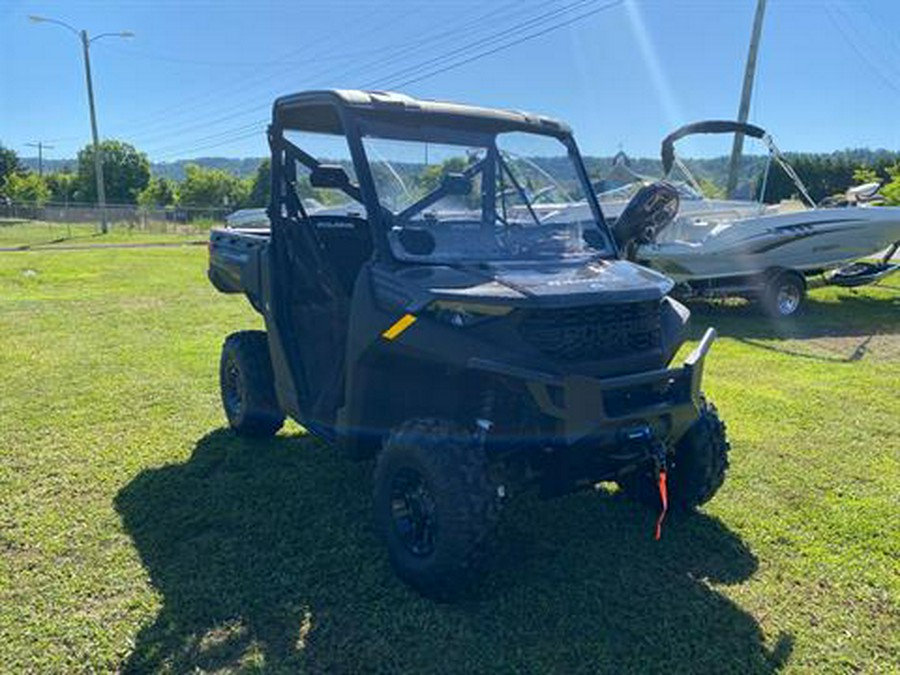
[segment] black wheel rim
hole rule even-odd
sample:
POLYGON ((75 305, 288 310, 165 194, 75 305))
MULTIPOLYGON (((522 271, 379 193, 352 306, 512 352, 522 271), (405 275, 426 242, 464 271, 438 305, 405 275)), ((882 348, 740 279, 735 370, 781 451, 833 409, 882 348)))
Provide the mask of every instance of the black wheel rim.
POLYGON ((423 557, 431 554, 434 550, 437 525, 434 500, 421 474, 413 469, 405 468, 396 472, 391 485, 391 515, 395 532, 407 550, 415 556, 423 557))
POLYGON ((235 418, 240 415, 242 404, 242 398, 240 390, 240 372, 236 362, 233 358, 226 362, 223 374, 223 395, 225 407, 230 418, 235 418))

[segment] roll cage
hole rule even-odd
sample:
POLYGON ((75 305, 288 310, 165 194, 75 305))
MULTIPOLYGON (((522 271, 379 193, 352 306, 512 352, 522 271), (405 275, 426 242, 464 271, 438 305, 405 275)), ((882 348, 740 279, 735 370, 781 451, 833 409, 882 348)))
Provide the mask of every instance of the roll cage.
MULTIPOLYGON (((337 188, 363 207, 371 231, 375 257, 382 259, 395 258, 388 240, 388 230, 445 197, 453 187, 444 182, 396 215, 380 203, 370 165, 362 139, 367 132, 399 140, 443 140, 460 143, 473 142, 489 148, 490 154, 466 168, 460 178, 469 180, 482 173, 482 222, 494 222, 495 217, 502 219, 499 213, 487 213, 489 206, 496 203, 496 170, 505 164, 493 140, 498 133, 520 131, 554 137, 564 145, 574 165, 595 224, 604 234, 613 255, 617 255, 614 239, 605 221, 570 129, 558 121, 525 113, 413 99, 400 94, 335 90, 297 94, 275 100, 268 135, 271 152, 271 198, 268 213, 273 230, 273 242, 278 240, 275 231, 295 216, 305 220, 311 218, 297 192, 297 163, 315 174, 324 164, 285 137, 285 133, 292 130, 345 136, 357 182, 347 181, 337 188)), ((522 187, 507 168, 510 187, 523 201, 532 219, 538 219, 522 187)))

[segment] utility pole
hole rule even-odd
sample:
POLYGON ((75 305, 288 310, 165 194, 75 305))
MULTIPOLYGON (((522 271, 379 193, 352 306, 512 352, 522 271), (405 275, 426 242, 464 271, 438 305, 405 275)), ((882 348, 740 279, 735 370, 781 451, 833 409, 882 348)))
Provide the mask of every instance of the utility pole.
POLYGON ((28 147, 33 147, 37 148, 38 152, 39 170, 39 176, 43 177, 43 165, 42 161, 43 157, 43 149, 54 149, 54 146, 48 145, 42 142, 43 141, 39 141, 35 143, 26 143, 25 145, 28 147))
MULTIPOLYGON (((745 124, 748 118, 756 67, 757 57, 766 4, 766 0, 757 0, 757 4, 748 54, 738 115, 738 121, 745 124)), ((726 193, 729 198, 733 197, 737 184, 739 164, 743 149, 744 133, 736 132, 730 159, 726 193)))
POLYGON ((38 23, 52 23, 62 26, 79 37, 82 44, 84 65, 89 106, 92 137, 94 169, 95 169, 97 196, 97 203, 101 213, 101 232, 108 233, 108 223, 106 209, 105 186, 103 174, 103 161, 99 138, 94 100, 89 51, 91 43, 105 37, 113 37, 130 38, 135 35, 129 31, 123 31, 115 33, 103 33, 94 37, 90 38, 86 30, 79 31, 65 22, 50 18, 35 16, 29 16, 29 20, 38 23))
POLYGON ((89 106, 93 148, 93 157, 98 203, 101 214, 101 232, 105 234, 108 232, 108 224, 106 208, 105 183, 103 173, 102 151, 100 147, 93 92, 89 50, 90 40, 86 30, 81 30, 80 35, 83 47, 83 57, 89 106))

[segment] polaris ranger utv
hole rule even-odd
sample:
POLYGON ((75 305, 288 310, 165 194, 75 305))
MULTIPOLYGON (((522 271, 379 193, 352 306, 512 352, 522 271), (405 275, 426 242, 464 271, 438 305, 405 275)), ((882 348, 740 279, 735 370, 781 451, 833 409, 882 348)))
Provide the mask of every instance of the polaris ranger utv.
POLYGON ((502 502, 522 486, 535 483, 549 497, 608 480, 665 514, 666 508, 688 510, 710 499, 723 482, 728 448, 722 422, 700 391, 703 363, 715 335, 710 328, 681 368, 669 365, 684 340, 689 311, 667 295, 673 284, 666 277, 620 258, 619 244, 674 217, 678 193, 664 183, 643 188, 611 228, 603 218, 569 127, 543 116, 414 99, 394 93, 350 91, 304 92, 275 100, 268 136, 271 149, 271 197, 267 229, 218 229, 211 234, 209 278, 219 291, 245 294, 265 319, 266 330, 232 333, 224 342, 220 369, 222 400, 230 426, 241 435, 273 435, 288 416, 357 459, 377 455, 373 507, 397 575, 425 594, 445 596, 461 589, 478 571, 502 502))

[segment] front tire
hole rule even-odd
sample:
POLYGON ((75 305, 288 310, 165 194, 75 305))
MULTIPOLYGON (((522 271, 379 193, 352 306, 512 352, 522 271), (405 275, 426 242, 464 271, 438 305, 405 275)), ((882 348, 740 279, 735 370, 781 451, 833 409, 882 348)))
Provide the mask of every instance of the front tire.
MULTIPOLYGON (((712 499, 724 482, 728 463, 729 444, 727 440, 725 424, 719 417, 714 405, 702 398, 699 417, 676 444, 674 457, 670 462, 667 474, 669 510, 689 512, 712 499)), ((652 476, 646 471, 636 471, 620 479, 619 485, 626 493, 656 510, 661 508, 658 488, 652 476)))
POLYGON ((379 455, 375 473, 374 494, 376 520, 387 546, 390 562, 399 577, 426 596, 448 599, 463 591, 479 574, 485 561, 487 548, 499 514, 499 498, 496 489, 488 478, 487 463, 483 450, 469 432, 448 421, 433 419, 418 419, 404 422, 391 433, 379 455))
POLYGON ((220 388, 223 407, 230 426, 239 434, 251 436, 272 436, 282 427, 285 417, 278 407, 274 386, 274 378, 269 353, 266 333, 261 331, 243 331, 229 335, 223 345, 220 362, 220 388))

